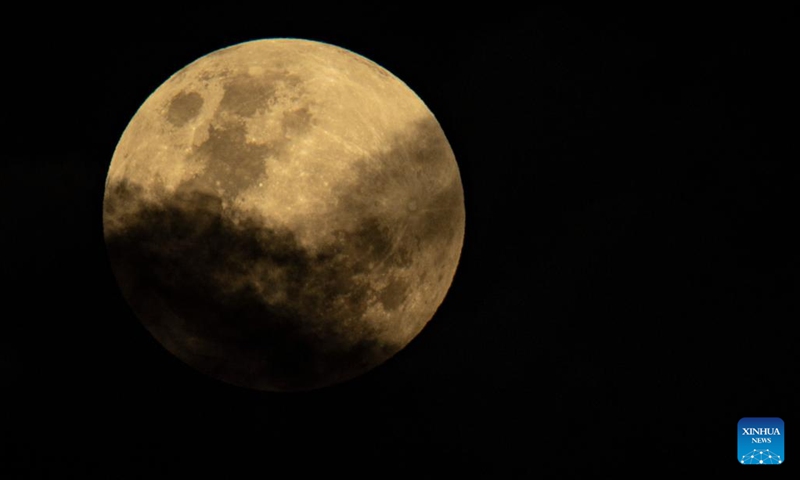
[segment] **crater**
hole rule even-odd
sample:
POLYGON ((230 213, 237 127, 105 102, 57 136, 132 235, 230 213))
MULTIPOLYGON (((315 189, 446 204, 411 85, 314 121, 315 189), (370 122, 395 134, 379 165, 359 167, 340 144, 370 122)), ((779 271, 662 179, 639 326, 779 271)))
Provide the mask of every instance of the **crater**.
POLYGON ((197 116, 200 112, 204 102, 202 96, 196 92, 181 92, 171 99, 167 114, 167 120, 173 125, 177 127, 181 127, 197 116))
POLYGON ((271 146, 246 142, 246 126, 240 122, 231 122, 223 126, 209 126, 209 138, 193 152, 192 157, 206 165, 202 174, 186 183, 191 186, 221 190, 224 197, 229 201, 243 191, 265 180, 265 160, 272 150, 271 146))
POLYGON ((381 290, 378 296, 378 299, 386 311, 392 311, 397 309, 402 306, 408 296, 410 288, 409 283, 395 278, 390 282, 388 286, 381 290))
POLYGON ((312 123, 312 115, 308 107, 303 107, 297 109, 284 112, 282 126, 284 136, 289 138, 301 135, 308 132, 310 130, 312 123))
POLYGON ((269 100, 273 98, 277 89, 275 83, 270 81, 265 81, 264 77, 253 77, 249 75, 238 75, 227 83, 224 94, 219 106, 220 110, 245 117, 252 117, 259 111, 263 110, 267 107, 269 100))

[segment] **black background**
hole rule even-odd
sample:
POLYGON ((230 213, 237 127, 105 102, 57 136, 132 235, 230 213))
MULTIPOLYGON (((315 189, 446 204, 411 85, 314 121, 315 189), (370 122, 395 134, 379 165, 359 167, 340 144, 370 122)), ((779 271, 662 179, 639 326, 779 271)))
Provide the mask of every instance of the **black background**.
POLYGON ((797 177, 791 165, 797 158, 795 53, 786 11, 625 10, 536 8, 527 13, 492 9, 458 12, 470 18, 434 18, 412 7, 370 7, 356 12, 329 8, 308 20, 312 8, 217 7, 181 12, 70 10, 8 17, 4 36, 2 197, 4 304, 0 338, 2 478, 178 478, 211 473, 225 477, 340 474, 362 477, 438 474, 510 477, 624 470, 791 475, 795 460, 797 357, 795 347, 798 290, 797 177), (136 320, 118 292, 104 249, 101 212, 105 176, 117 141, 138 107, 171 74, 208 52, 243 41, 273 37, 305 38, 341 45, 378 63, 407 83, 436 115, 458 159, 466 197, 467 229, 461 262, 449 294, 433 320, 403 352, 361 378, 327 389, 297 395, 246 391, 202 376, 164 351, 136 320), (762 468, 739 466, 735 460, 737 421, 743 416, 781 416, 789 433, 786 466, 762 468))

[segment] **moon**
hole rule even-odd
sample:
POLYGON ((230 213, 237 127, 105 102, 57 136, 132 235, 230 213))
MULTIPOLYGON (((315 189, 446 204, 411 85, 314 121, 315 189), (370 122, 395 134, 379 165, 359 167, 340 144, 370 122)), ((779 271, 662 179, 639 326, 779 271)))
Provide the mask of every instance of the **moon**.
POLYGON ((452 283, 461 253, 465 226, 464 195, 457 162, 439 123, 423 102, 407 85, 376 63, 345 49, 319 42, 295 39, 268 39, 243 43, 208 54, 177 72, 146 99, 121 136, 108 169, 103 206, 103 231, 111 266, 123 296, 139 320, 161 345, 192 368, 230 384, 263 391, 305 391, 350 380, 380 365, 406 346, 434 316, 452 283))

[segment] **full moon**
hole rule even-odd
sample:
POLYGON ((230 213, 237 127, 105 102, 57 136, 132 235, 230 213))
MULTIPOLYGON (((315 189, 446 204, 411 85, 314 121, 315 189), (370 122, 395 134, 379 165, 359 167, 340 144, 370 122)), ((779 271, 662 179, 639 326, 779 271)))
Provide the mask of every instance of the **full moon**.
POLYGON ((104 236, 112 268, 125 300, 145 327, 168 351, 198 371, 231 384, 264 391, 302 391, 328 386, 352 379, 376 367, 405 347, 434 316, 452 283, 461 252, 465 226, 464 196, 456 159, 440 125, 421 99, 404 83, 374 62, 347 50, 324 43, 293 39, 271 39, 242 43, 204 56, 177 72, 148 97, 127 126, 113 155, 106 180, 103 210, 104 236))

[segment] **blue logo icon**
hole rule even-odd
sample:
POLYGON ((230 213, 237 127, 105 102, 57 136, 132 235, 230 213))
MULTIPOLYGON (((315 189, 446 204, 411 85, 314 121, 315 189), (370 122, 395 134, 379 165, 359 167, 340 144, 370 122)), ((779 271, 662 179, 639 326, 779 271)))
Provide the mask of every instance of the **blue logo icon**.
POLYGON ((777 465, 784 463, 784 423, 782 419, 775 417, 770 418, 744 417, 738 423, 738 460, 740 464, 749 465, 777 465))

